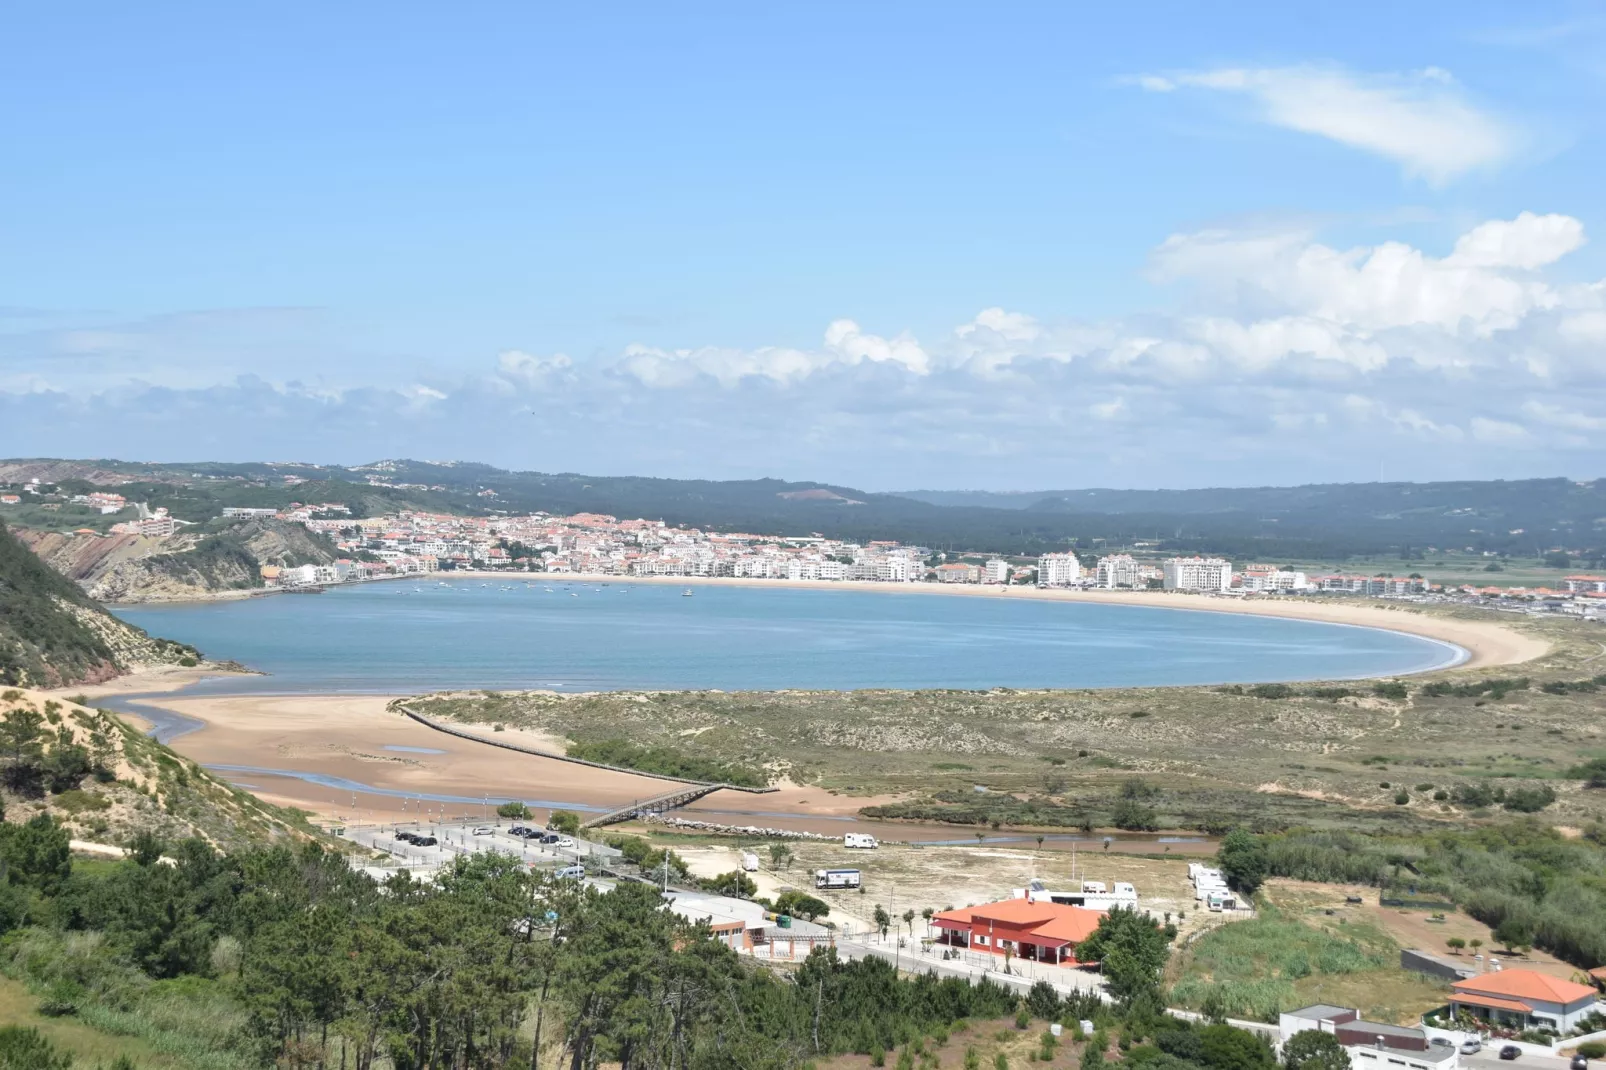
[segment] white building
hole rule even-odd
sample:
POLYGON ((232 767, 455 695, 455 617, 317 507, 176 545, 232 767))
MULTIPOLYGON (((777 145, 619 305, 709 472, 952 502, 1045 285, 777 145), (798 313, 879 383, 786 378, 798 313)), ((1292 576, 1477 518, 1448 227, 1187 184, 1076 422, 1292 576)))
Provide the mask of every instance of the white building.
POLYGON ((1352 1070, 1456 1070, 1459 1064, 1459 1051, 1454 1045, 1431 1044, 1424 1029, 1362 1020, 1357 1010, 1329 1005, 1317 1004, 1279 1015, 1280 1043, 1285 1045, 1299 1032, 1314 1030, 1333 1034, 1348 1054, 1352 1070))
POLYGON ((1038 584, 1050 586, 1068 586, 1077 582, 1081 576, 1081 565, 1075 553, 1051 553, 1042 555, 1038 558, 1038 584))
POLYGON ((1448 1007, 1453 1017, 1463 1010, 1478 1020, 1520 1029, 1548 1028, 1565 1036, 1598 1010, 1598 994, 1593 987, 1525 969, 1510 969, 1485 974, 1454 983, 1448 1007))
POLYGON ((1105 588, 1137 588, 1143 586, 1140 566, 1132 556, 1127 554, 1117 554, 1100 557, 1097 566, 1096 578, 1099 586, 1105 588))
POLYGON ((995 558, 987 561, 984 570, 984 582, 988 584, 1008 584, 1010 577, 1010 566, 1007 560, 995 558))
POLYGON ((1281 570, 1271 566, 1250 565, 1246 567, 1240 576, 1240 586, 1243 591, 1261 593, 1278 592, 1287 593, 1304 591, 1314 589, 1305 573, 1299 571, 1281 570))
POLYGON ((1163 585, 1166 590, 1201 591, 1228 591, 1232 582, 1232 567, 1230 562, 1217 558, 1196 557, 1172 558, 1163 563, 1163 585))

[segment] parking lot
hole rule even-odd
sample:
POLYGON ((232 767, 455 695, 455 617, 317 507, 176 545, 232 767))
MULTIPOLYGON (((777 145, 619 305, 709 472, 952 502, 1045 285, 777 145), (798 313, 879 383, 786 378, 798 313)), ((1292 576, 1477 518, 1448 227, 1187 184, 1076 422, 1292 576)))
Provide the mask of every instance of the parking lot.
POLYGON ((460 855, 497 851, 518 857, 533 866, 557 868, 578 864, 586 866, 588 873, 597 867, 611 865, 621 857, 617 849, 580 837, 564 837, 558 842, 541 843, 541 838, 560 835, 527 822, 503 820, 499 822, 451 821, 398 822, 374 826, 348 826, 345 831, 346 838, 385 857, 353 862, 371 872, 407 869, 416 876, 431 874, 460 855), (535 837, 518 836, 510 830, 521 825, 535 831, 535 837), (399 836, 406 833, 426 841, 420 845, 399 836))

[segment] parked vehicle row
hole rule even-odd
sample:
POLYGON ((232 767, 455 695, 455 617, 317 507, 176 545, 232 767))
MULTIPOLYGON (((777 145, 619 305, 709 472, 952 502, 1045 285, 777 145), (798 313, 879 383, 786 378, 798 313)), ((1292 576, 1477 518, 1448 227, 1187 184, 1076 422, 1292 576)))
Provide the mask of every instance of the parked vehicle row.
POLYGON ((424 847, 435 846, 439 843, 435 836, 403 830, 397 832, 395 839, 400 842, 405 842, 417 846, 424 847))

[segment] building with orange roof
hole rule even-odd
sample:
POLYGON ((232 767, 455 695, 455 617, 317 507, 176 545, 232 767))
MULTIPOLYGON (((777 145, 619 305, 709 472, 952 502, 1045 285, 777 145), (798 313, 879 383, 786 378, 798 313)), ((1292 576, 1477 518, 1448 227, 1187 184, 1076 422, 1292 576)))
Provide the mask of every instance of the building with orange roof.
POLYGON ((1563 1034, 1570 1033, 1581 1020, 1596 1012, 1598 993, 1594 987, 1525 969, 1509 969, 1495 971, 1454 983, 1449 1012, 1454 1016, 1464 1010, 1475 1018, 1511 1028, 1548 1028, 1563 1034))
POLYGON ((1027 960, 1059 965, 1080 965, 1074 949, 1095 931, 1104 912, 1021 897, 967 908, 941 912, 933 916, 931 924, 940 931, 938 943, 1027 960))

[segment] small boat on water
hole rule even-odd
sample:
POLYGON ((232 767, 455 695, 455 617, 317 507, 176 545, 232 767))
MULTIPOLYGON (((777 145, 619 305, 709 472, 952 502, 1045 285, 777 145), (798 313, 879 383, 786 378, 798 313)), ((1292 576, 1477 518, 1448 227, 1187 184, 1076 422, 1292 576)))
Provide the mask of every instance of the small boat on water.
POLYGON ((684 597, 693 597, 693 591, 689 588, 683 590, 682 595, 684 597))

